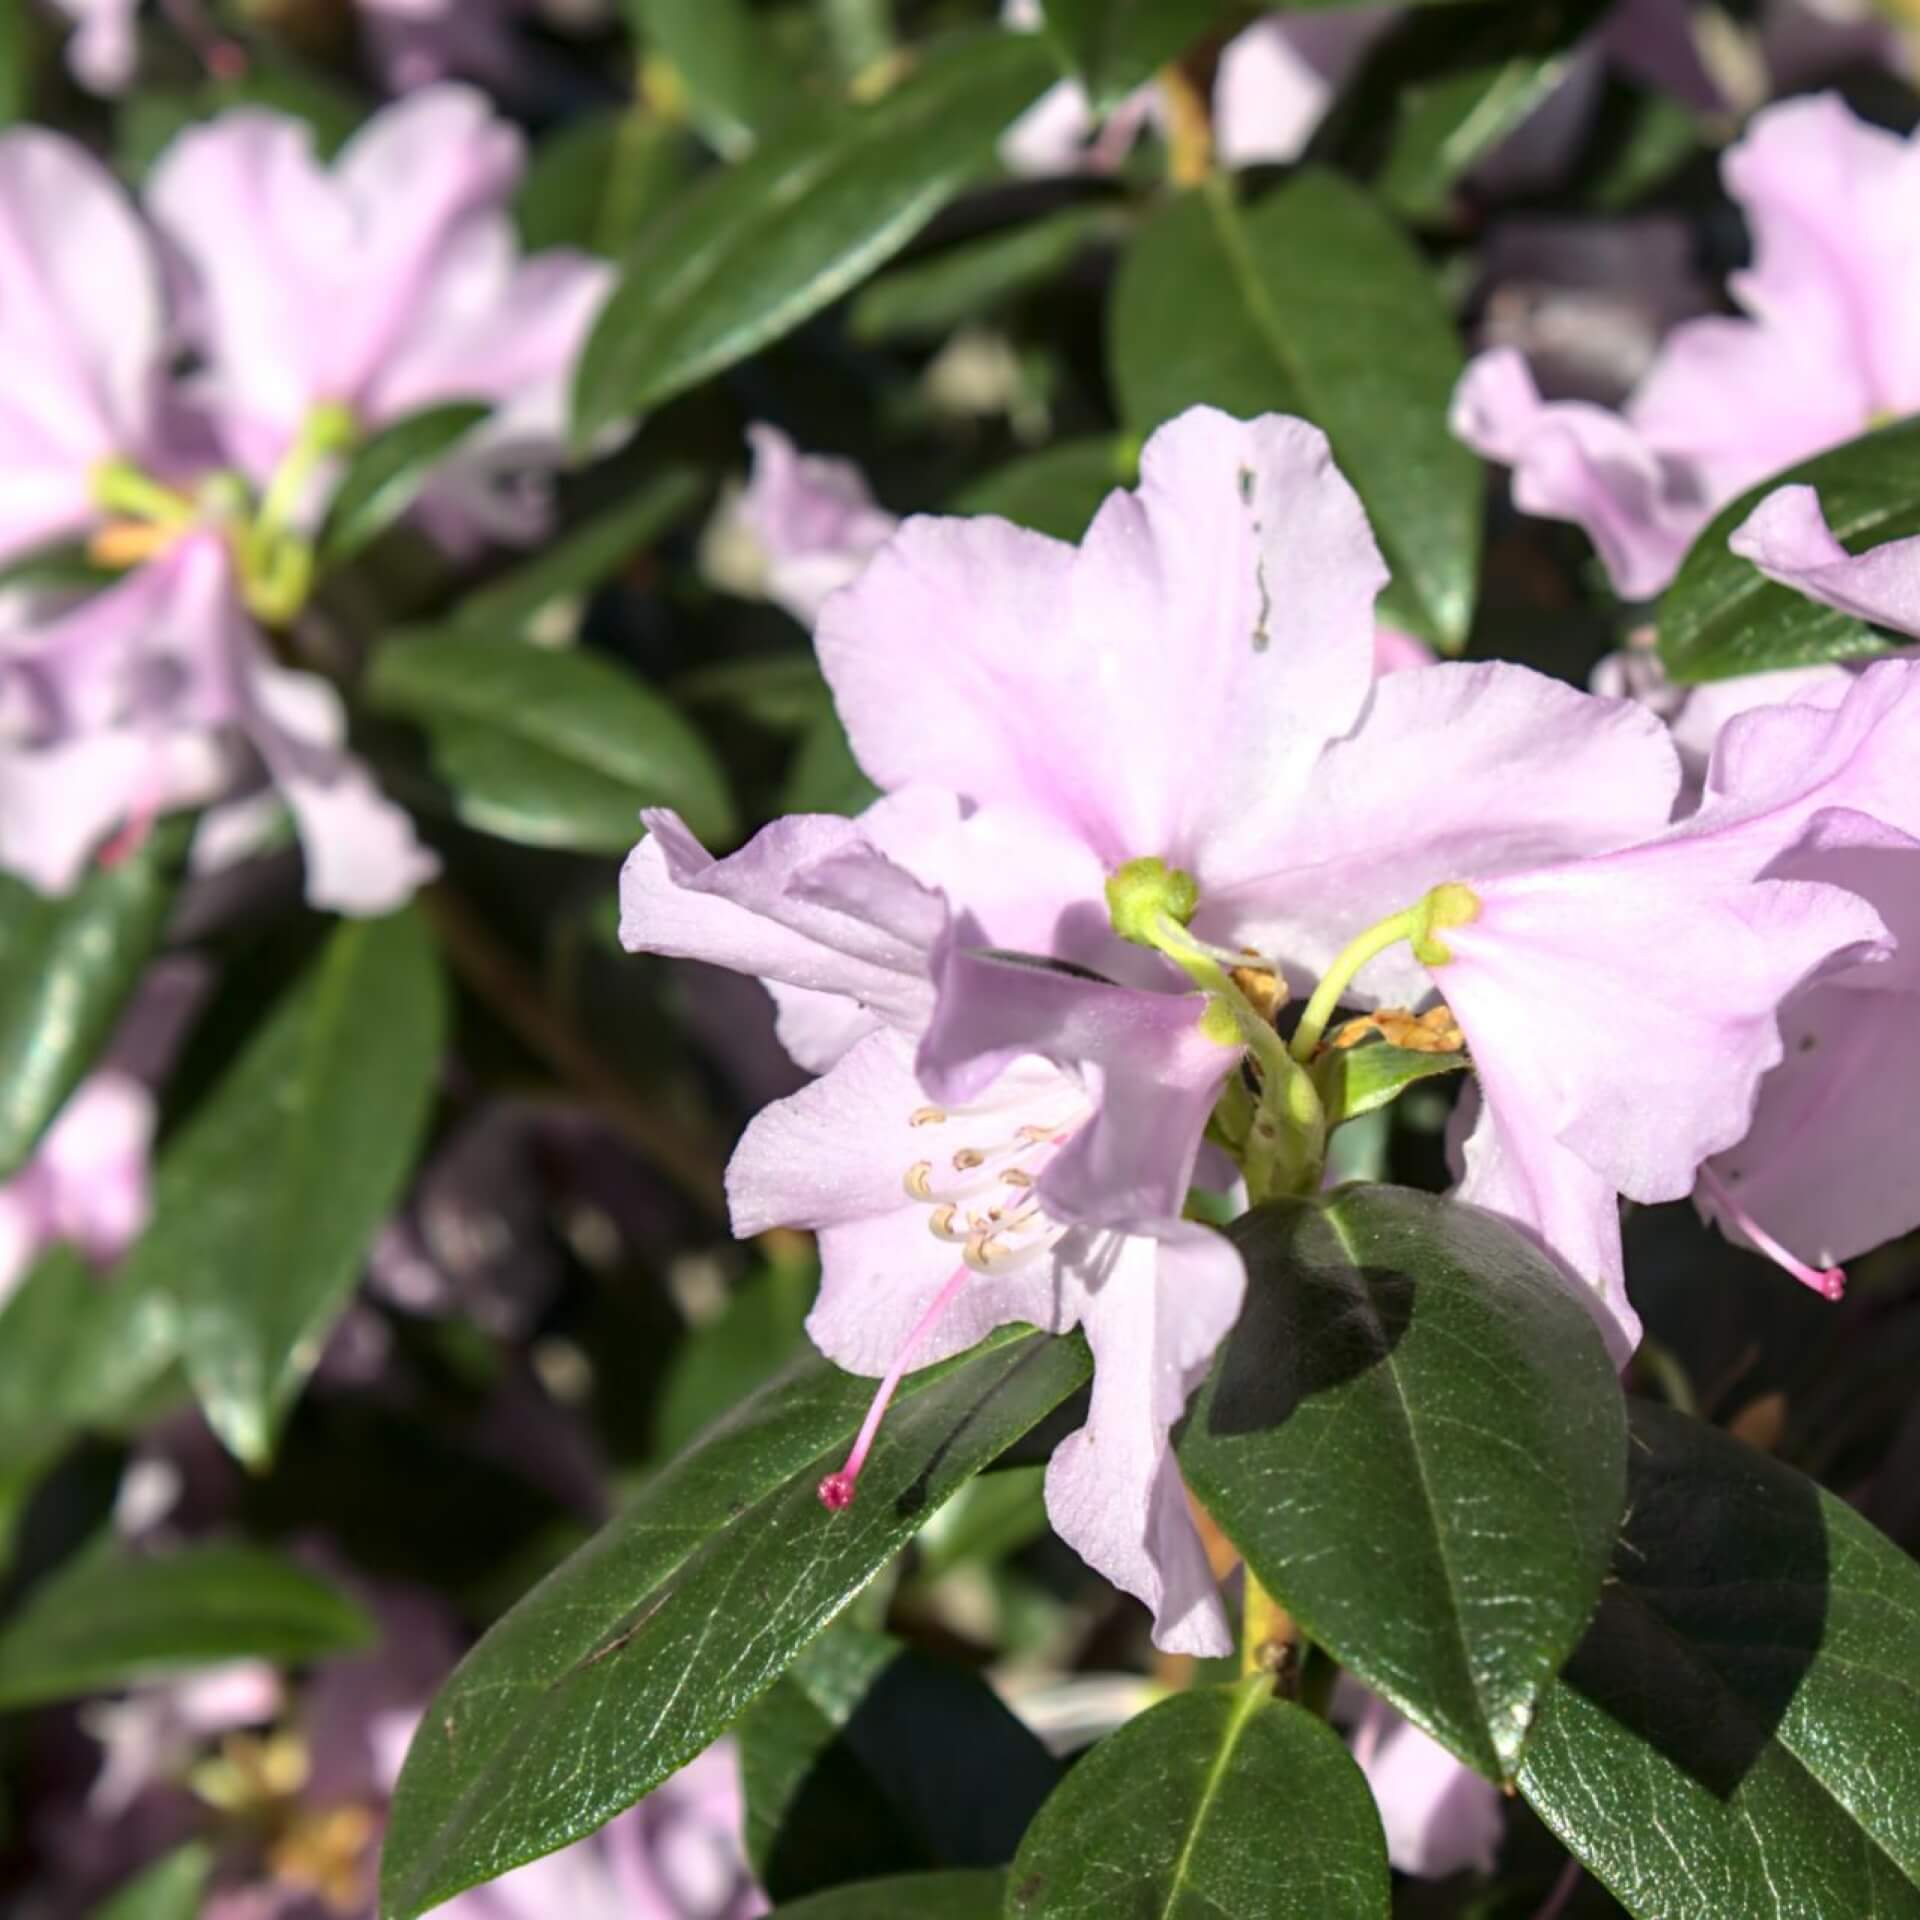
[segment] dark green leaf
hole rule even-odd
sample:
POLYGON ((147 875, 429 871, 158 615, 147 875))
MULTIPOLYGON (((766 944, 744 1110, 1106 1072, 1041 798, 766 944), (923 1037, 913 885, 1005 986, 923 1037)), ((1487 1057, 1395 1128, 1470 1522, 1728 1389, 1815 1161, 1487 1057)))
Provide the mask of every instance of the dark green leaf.
POLYGON ((318 544, 318 561, 324 570, 342 565, 392 525, 411 507, 439 461, 491 411, 488 402, 453 401, 401 419, 373 436, 353 454, 331 502, 318 544))
POLYGON ((1054 279, 1091 245, 1120 237, 1128 224, 1126 216, 1107 205, 1071 206, 1027 224, 947 248, 934 256, 893 269, 863 290, 850 308, 849 327, 856 339, 875 344, 897 339, 938 339, 1007 299, 1054 279))
POLYGON ((32 25, 27 16, 28 0, 0 0, 0 127, 10 124, 27 114, 31 97, 34 44, 32 25))
POLYGON ((599 587, 642 550, 677 524, 705 494, 701 477, 689 468, 665 468, 627 498, 601 512, 552 544, 538 557, 464 599, 451 617, 454 628, 492 638, 525 635, 553 605, 599 587))
POLYGON ((1475 6, 1470 14, 1424 11, 1412 15, 1375 50, 1337 109, 1348 136, 1338 140, 1341 153, 1366 167, 1381 198, 1408 218, 1429 218, 1449 212, 1452 192, 1467 174, 1525 122, 1564 81, 1578 45, 1611 0, 1502 0, 1501 4, 1475 6))
POLYGON ((1322 1720, 1273 1696, 1271 1678, 1261 1674, 1236 1686, 1203 1688, 1166 1701, 1109 1736, 1075 1767, 1035 1820, 1010 1871, 1006 1920, 1108 1920, 1135 1914, 1173 1920, 1387 1920, 1392 1898, 1384 1838, 1371 1791, 1340 1739, 1322 1720))
POLYGON ((1124 259, 1111 310, 1110 361, 1124 416, 1141 435, 1194 404, 1209 403, 1241 417, 1285 411, 1309 417, 1327 433, 1342 471, 1360 494, 1393 575, 1392 616, 1447 650, 1458 650, 1470 625, 1477 587, 1482 500, 1479 466, 1450 433, 1446 410, 1463 365, 1458 340, 1433 278, 1412 245, 1364 192, 1330 172, 1306 171, 1247 210, 1236 207, 1224 179, 1174 201, 1148 222, 1124 259))
POLYGON ((146 1557, 117 1546, 89 1549, 34 1588, 22 1609, 0 1629, 0 1707, 15 1708, 101 1691, 239 1657, 300 1662, 365 1646, 372 1639, 372 1624, 355 1604, 310 1573, 275 1554, 242 1545, 206 1544, 146 1557))
POLYGON ((1862 1920, 1910 1920, 1920 1913, 1920 1569, 1848 1506, 1790 1468, 1674 1411, 1635 1404, 1628 1511, 1599 1615, 1551 1693, 1527 1752, 1519 1784, 1533 1807, 1632 1913, 1646 1920, 1725 1920, 1725 1916, 1860 1916, 1862 1920))
POLYGON ((0 1310, 0 1451, 10 1463, 37 1458, 77 1430, 95 1426, 118 1426, 137 1410, 178 1355, 177 1304, 150 1272, 130 1283, 124 1268, 108 1276, 96 1275, 78 1252, 58 1246, 43 1257, 0 1310))
POLYGON ((745 154, 779 108, 782 95, 770 50, 761 40, 745 0, 625 0, 635 31, 671 63, 686 93, 693 123, 720 153, 734 160, 745 154))
POLYGON ((495 1626, 430 1706, 397 1789, 383 1864, 385 1913, 406 1920, 467 1887, 590 1833, 700 1751, 775 1680, 942 1502, 1086 1381, 1091 1366, 1083 1343, 1027 1333, 1001 1335, 958 1361, 909 1377, 882 1427, 852 1508, 829 1515, 817 1501, 818 1480, 838 1466, 871 1398, 872 1386, 809 1358, 755 1396, 662 1474, 623 1513, 495 1626))
POLYGON ((1269 1203, 1232 1229, 1250 1269, 1247 1306, 1190 1418, 1179 1452, 1189 1483, 1265 1584, 1312 1638, 1461 1757, 1495 1778, 1510 1777, 1543 1694, 1593 1614, 1625 1494, 1625 1416, 1615 1373, 1591 1316, 1546 1257, 1494 1216, 1428 1195, 1387 1187, 1351 1187, 1317 1200, 1269 1203))
POLYGON ((645 235, 584 350, 575 385, 576 434, 583 439, 655 406, 757 351, 845 293, 909 241, 959 188, 991 165, 996 136, 1050 82, 1051 62, 1029 36, 995 34, 938 54, 878 102, 817 117, 768 141, 741 165, 715 176, 670 219, 645 235))
POLYGON ((204 1892, 213 1864, 212 1849, 196 1841, 177 1849, 128 1881, 102 1905, 94 1909, 91 1920, 199 1920, 204 1892))
POLYGON ((1216 22, 1231 11, 1225 0, 1041 0, 1048 34, 1057 41, 1099 112, 1109 109, 1209 32, 1216 22))
POLYGON ((844 1622, 818 1640, 747 1713, 736 1730, 747 1802, 747 1847, 756 1878, 774 1900, 789 1899, 843 1882, 924 1868, 998 1866, 1012 1859, 1026 1826, 1058 1781, 1059 1765, 976 1675, 915 1652, 888 1636, 844 1622))
POLYGON ((645 221, 661 210, 682 187, 697 149, 681 127, 639 110, 584 115, 567 123, 538 145, 514 205, 523 245, 530 252, 568 245, 615 258, 630 247, 645 221))
POLYGON ((401 1190, 422 1137, 440 1061, 445 1006, 434 949, 420 916, 411 910, 385 919, 343 923, 214 1088, 200 1101, 160 1158, 151 1223, 114 1281, 135 1300, 150 1292, 170 1295, 178 1308, 181 1354, 209 1420, 231 1451, 250 1464, 265 1463, 288 1403, 317 1360, 327 1332, 358 1279, 366 1252, 401 1190))
POLYGON ((1421 1080, 1464 1069, 1469 1064, 1465 1052, 1427 1052, 1375 1040, 1327 1051, 1312 1070, 1331 1126, 1353 1120, 1390 1104, 1405 1088, 1421 1080))
POLYGON ((802 736, 833 711, 832 697, 811 648, 719 662, 678 677, 670 690, 684 706, 724 708, 775 734, 802 736))
POLYGON ((190 821, 165 822, 135 854, 111 868, 93 865, 66 899, 46 899, 10 876, 0 876, 0 1182, 11 1176, 27 1159, 40 1135, 94 1063, 163 932, 178 885, 190 821))
POLYGON ((964 514, 995 514, 1058 539, 1079 541, 1101 503, 1113 489, 1137 481, 1137 443, 1117 437, 1067 441, 1019 459, 970 484, 952 501, 952 511, 964 514))
POLYGON ((550 649, 510 637, 484 637, 454 627, 397 638, 377 652, 367 682, 368 697, 379 709, 417 721, 428 734, 434 769, 447 784, 460 819, 478 830, 523 844, 622 854, 640 837, 640 808, 674 806, 711 843, 732 838, 734 817, 723 774, 703 740, 674 707, 610 658, 576 649, 550 649))
POLYGON ((1006 1876, 998 1870, 970 1870, 896 1877, 847 1885, 776 1908, 772 1920, 908 1920, 1001 1920, 1006 1876))
POLYGON ((1815 487, 1835 536, 1851 553, 1920 533, 1920 421, 1908 421, 1882 429, 1775 476, 1749 491, 1719 514, 1695 542, 1659 606, 1660 655, 1671 679, 1686 683, 1871 656, 1902 644, 1853 617, 1768 580, 1751 563, 1728 550, 1728 538, 1770 492, 1799 483, 1815 487))

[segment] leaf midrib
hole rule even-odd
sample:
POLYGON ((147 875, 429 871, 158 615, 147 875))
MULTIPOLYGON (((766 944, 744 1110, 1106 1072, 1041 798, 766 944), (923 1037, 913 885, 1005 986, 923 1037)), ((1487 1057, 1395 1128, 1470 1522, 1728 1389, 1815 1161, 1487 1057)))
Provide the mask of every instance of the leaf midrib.
POLYGON ((1173 1866, 1158 1920, 1174 1920, 1177 1902, 1187 1883, 1189 1867, 1203 1828, 1222 1787, 1233 1754, 1252 1721, 1272 1698, 1271 1683, 1262 1675, 1242 1683, 1235 1698, 1220 1746, 1201 1789, 1183 1844, 1173 1866))
MULTIPOLYGON (((1478 1676, 1462 1618, 1463 1595, 1439 1519, 1434 1489, 1394 1349, 1387 1341, 1371 1294, 1362 1283, 1359 1294, 1378 1332, 1382 1355, 1381 1367, 1393 1385, 1394 1401, 1406 1430, 1408 1445, 1419 1481, 1423 1510, 1429 1518, 1436 1558, 1451 1601, 1448 1617, 1461 1657, 1462 1670, 1478 1713, 1485 1742, 1504 1774, 1509 1767, 1495 1737, 1489 1703, 1478 1676)), ((1357 1275, 1364 1271, 1364 1265, 1335 1203, 1320 1210, 1357 1275)))

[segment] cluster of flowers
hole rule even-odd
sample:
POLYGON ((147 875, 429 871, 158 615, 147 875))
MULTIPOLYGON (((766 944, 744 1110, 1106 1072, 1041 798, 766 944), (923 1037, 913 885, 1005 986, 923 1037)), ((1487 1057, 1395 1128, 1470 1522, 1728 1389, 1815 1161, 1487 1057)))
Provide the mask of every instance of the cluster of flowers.
MULTIPOLYGON (((0 137, 0 353, 35 372, 0 401, 0 563, 18 562, 50 543, 83 541, 95 566, 124 576, 89 597, 19 585, 0 596, 0 864, 53 893, 68 890, 96 852, 125 853, 164 809, 213 802, 264 771, 295 817, 316 906, 378 914, 405 900, 432 868, 406 820, 344 749, 344 709, 326 680, 286 665, 270 634, 298 614, 313 580, 313 540, 345 454, 368 434, 433 404, 471 400, 496 409, 436 470, 420 512, 442 538, 528 538, 542 529, 542 500, 526 479, 562 457, 568 373, 609 282, 604 264, 560 251, 522 260, 506 205, 522 169, 522 140, 477 94, 452 85, 427 89, 377 115, 323 168, 301 122, 243 109, 181 134, 148 176, 143 220, 108 174, 76 144, 32 127, 0 137)), ((259 828, 257 807, 211 816, 196 853, 215 862, 259 828)))

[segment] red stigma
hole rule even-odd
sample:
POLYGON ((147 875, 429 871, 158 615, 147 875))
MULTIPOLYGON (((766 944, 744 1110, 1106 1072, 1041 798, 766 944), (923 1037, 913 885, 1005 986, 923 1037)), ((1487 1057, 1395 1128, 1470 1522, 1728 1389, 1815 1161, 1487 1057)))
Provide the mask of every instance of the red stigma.
POLYGON ((857 1483, 853 1476, 843 1470, 827 1475, 818 1485, 818 1496, 822 1505, 831 1512, 843 1511, 852 1505, 857 1483))

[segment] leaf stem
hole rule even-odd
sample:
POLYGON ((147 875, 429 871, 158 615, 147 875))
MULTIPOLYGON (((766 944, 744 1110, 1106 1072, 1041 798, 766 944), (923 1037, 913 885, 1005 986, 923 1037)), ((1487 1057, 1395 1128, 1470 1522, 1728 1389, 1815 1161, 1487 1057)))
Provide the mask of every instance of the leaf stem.
POLYGON ((1300 1633, 1296 1622, 1262 1584, 1250 1565, 1243 1561, 1243 1601, 1241 1647, 1241 1670, 1244 1677, 1266 1674, 1276 1685, 1291 1691, 1288 1672, 1299 1655, 1300 1633))

